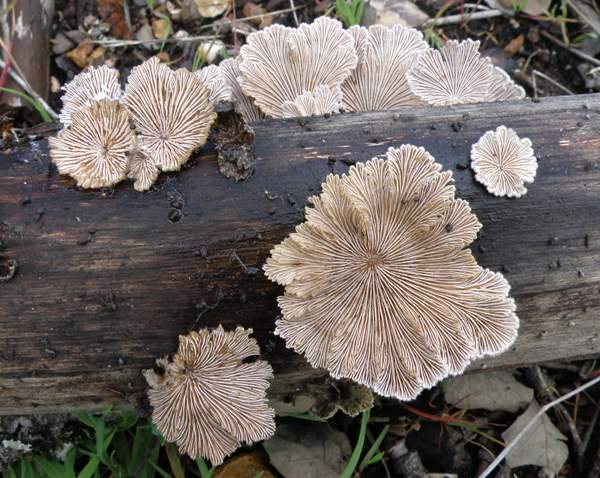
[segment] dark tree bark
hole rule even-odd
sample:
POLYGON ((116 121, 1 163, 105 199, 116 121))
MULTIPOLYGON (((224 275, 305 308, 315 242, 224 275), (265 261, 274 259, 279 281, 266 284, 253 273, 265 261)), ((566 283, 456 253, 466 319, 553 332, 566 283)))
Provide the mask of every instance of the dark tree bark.
POLYGON ((163 176, 154 190, 140 195, 127 183, 113 190, 93 191, 78 190, 71 179, 59 176, 49 162, 45 140, 28 144, 0 156, 0 272, 8 278, 0 284, 0 413, 50 412, 78 408, 95 408, 107 403, 136 403, 145 388, 140 371, 152 366, 154 358, 175 351, 178 335, 201 326, 252 327, 276 374, 271 396, 288 398, 294 394, 322 390, 325 372, 311 369, 301 357, 287 350, 272 333, 278 311, 275 298, 283 291, 265 278, 260 270, 272 246, 282 240, 302 218, 307 197, 316 193, 328 173, 345 173, 350 164, 383 154, 388 147, 408 143, 425 146, 445 168, 453 170, 459 196, 469 201, 484 227, 472 247, 481 265, 504 273, 512 285, 521 321, 520 336, 512 350, 476 363, 473 368, 507 366, 595 356, 600 350, 600 94, 504 104, 477 105, 442 109, 425 108, 395 113, 346 114, 329 118, 271 121, 254 125, 255 172, 248 180, 236 183, 220 176, 213 151, 198 154, 180 174, 163 176), (470 147, 484 132, 505 123, 523 136, 531 139, 540 164, 536 178, 525 197, 519 199, 495 198, 476 182, 468 166, 470 147), (10 279, 9 264, 19 266, 10 279))

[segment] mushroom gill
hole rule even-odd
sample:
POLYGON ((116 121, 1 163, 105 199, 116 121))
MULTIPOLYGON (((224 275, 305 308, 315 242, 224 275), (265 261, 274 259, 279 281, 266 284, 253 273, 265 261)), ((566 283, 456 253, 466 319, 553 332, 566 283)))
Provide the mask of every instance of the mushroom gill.
POLYGON ((179 349, 171 360, 164 358, 157 360, 155 369, 145 370, 144 375, 149 385, 148 397, 153 408, 152 419, 166 440, 177 444, 181 453, 187 454, 194 459, 199 456, 209 459, 213 465, 219 464, 244 442, 249 444, 272 437, 275 429, 274 411, 267 406, 266 391, 273 373, 269 363, 259 360, 247 363, 246 358, 261 353, 255 339, 248 337, 252 330, 238 327, 233 331, 227 332, 220 326, 212 331, 205 329, 179 337, 179 349))
POLYGON ((276 24, 249 35, 240 53, 241 62, 239 67, 241 72, 239 81, 244 93, 254 98, 257 106, 268 116, 279 118, 283 116, 282 106, 286 102, 292 102, 306 91, 313 91, 320 85, 325 85, 331 88, 339 87, 350 74, 357 64, 357 59, 351 35, 343 28, 341 22, 325 17, 319 17, 311 24, 301 24, 296 30, 276 24))
POLYGON ((515 340, 518 327, 514 301, 508 296, 509 285, 502 275, 480 267, 467 247, 475 237, 481 225, 465 200, 455 199, 451 172, 445 170, 422 148, 404 145, 387 151, 387 160, 375 159, 351 167, 347 176, 329 175, 322 187, 322 195, 312 198, 314 207, 306 209, 306 222, 297 226, 295 232, 274 248, 264 267, 267 277, 285 287, 285 294, 278 299, 283 317, 276 322, 276 333, 286 341, 286 345, 303 354, 313 366, 326 368, 334 378, 345 377, 373 388, 379 394, 405 400, 413 399, 422 389, 430 387, 446 376, 461 373, 473 358, 502 352, 515 340))
POLYGON ((313 91, 306 91, 300 95, 293 101, 287 101, 282 104, 282 117, 303 117, 340 113, 342 93, 339 87, 331 88, 325 85, 320 85, 313 91))

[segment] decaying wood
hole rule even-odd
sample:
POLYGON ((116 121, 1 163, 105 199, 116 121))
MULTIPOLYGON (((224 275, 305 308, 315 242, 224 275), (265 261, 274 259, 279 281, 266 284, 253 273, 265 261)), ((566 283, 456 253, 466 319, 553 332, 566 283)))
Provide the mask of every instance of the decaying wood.
POLYGON ((600 343, 600 94, 504 104, 480 105, 442 109, 425 108, 395 113, 347 114, 325 118, 272 121, 254 125, 256 166, 252 177, 238 184, 219 175, 214 152, 199 153, 180 174, 163 177, 155 189, 145 194, 136 193, 129 183, 106 191, 79 191, 70 179, 59 176, 49 162, 45 141, 33 142, 0 156, 0 274, 7 273, 9 260, 18 265, 15 276, 0 284, 0 413, 45 412, 137 402, 145 387, 140 370, 152 366, 154 358, 175 350, 178 335, 198 326, 251 326, 277 374, 271 395, 284 400, 324 383, 324 371, 313 370, 271 333, 278 312, 275 299, 282 290, 265 279, 260 269, 269 252, 302 219, 307 197, 316 193, 328 172, 344 173, 350 164, 383 154, 388 147, 408 143, 425 146, 455 176, 459 197, 469 200, 484 228, 472 247, 482 265, 504 273, 512 285, 522 323, 518 341, 508 353, 482 361, 474 366, 509 366, 598 355, 600 343), (502 124, 515 128, 521 137, 530 137, 540 162, 536 180, 521 199, 495 198, 476 183, 468 166, 470 146, 486 131, 502 124))

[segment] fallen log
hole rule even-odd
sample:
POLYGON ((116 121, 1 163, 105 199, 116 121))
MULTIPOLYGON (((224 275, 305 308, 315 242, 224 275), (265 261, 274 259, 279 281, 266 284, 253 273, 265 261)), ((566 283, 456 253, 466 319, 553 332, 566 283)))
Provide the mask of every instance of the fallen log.
POLYGON ((472 247, 481 265, 504 273, 511 284, 521 320, 520 336, 511 351, 477 362, 472 368, 510 366, 595 356, 600 350, 600 110, 600 94, 447 108, 417 108, 400 112, 349 114, 320 118, 270 121, 254 125, 255 174, 238 184, 220 175, 214 151, 200 152, 180 174, 163 176, 153 190, 141 195, 126 183, 112 190, 90 191, 76 189, 72 180, 60 176, 49 162, 46 141, 31 142, 0 155, 0 274, 5 280, 0 283, 0 414, 59 411, 138 403, 145 387, 140 371, 153 365, 154 358, 175 351, 178 335, 198 326, 252 327, 276 374, 271 396, 289 401, 294 394, 322 390, 325 372, 311 369, 301 357, 288 350, 272 332, 278 311, 275 298, 283 291, 267 280, 260 270, 272 246, 286 236, 302 218, 307 197, 316 193, 327 173, 344 173, 351 164, 383 154, 388 147, 408 143, 425 146, 445 168, 453 170, 459 196, 469 201, 484 227, 472 247), (519 199, 495 198, 476 182, 468 166, 470 147, 484 132, 505 123, 523 136, 531 138, 539 163, 537 177, 526 196, 519 199))

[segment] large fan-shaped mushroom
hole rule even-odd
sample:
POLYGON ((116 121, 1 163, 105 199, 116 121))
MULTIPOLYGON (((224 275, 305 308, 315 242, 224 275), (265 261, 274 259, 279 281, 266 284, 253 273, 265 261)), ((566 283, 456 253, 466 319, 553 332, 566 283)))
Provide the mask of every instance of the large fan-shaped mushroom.
POLYGON ((73 111, 69 117, 70 126, 64 129, 55 137, 49 138, 50 154, 52 160, 61 174, 69 175, 75 179, 78 186, 85 188, 96 188, 113 186, 125 178, 128 171, 129 155, 135 146, 135 137, 130 127, 127 112, 118 102, 108 99, 97 101, 91 101, 89 106, 73 111))
POLYGON ((268 278, 285 286, 285 295, 278 300, 284 317, 276 322, 276 333, 285 339, 287 346, 303 354, 313 366, 327 368, 334 377, 346 377, 371 387, 378 393, 406 400, 414 398, 422 389, 431 386, 447 375, 460 373, 473 358, 488 354, 496 354, 506 349, 516 337, 518 325, 514 301, 508 297, 509 286, 503 276, 480 267, 467 247, 475 237, 480 225, 466 201, 455 199, 451 172, 441 172, 441 166, 422 148, 404 145, 388 151, 387 160, 376 159, 352 167, 346 176, 328 175, 321 196, 313 198, 314 208, 307 208, 305 223, 274 249, 264 268, 268 278))
POLYGON ((177 171, 186 162, 193 150, 204 144, 216 115, 209 99, 210 91, 197 76, 185 69, 173 70, 160 63, 157 57, 153 57, 133 69, 128 79, 124 99, 137 130, 139 147, 162 171, 177 171))
POLYGON ((240 63, 240 57, 224 59, 219 65, 223 78, 227 86, 231 91, 232 100, 236 111, 240 114, 247 123, 257 121, 265 118, 264 115, 254 103, 253 99, 244 93, 239 83, 239 79, 241 75, 239 67, 240 63))
POLYGON ((170 361, 165 358, 157 360, 156 369, 144 371, 144 375, 150 387, 148 394, 153 410, 152 419, 166 440, 177 443, 179 450, 193 458, 201 456, 210 460, 213 465, 219 464, 243 442, 250 443, 269 438, 275 431, 274 411, 268 407, 266 393, 273 371, 266 361, 246 362, 247 357, 260 354, 258 343, 248 335, 253 331, 239 327, 228 333, 220 326, 211 332, 205 329, 179 337, 179 350, 170 361))
POLYGON ((385 110, 408 106, 423 104, 411 91, 406 80, 406 73, 421 53, 427 50, 427 45, 421 33, 415 29, 403 27, 399 25, 389 28, 379 25, 374 25, 367 29, 363 27, 354 26, 349 29, 349 33, 353 36, 359 60, 358 65, 349 78, 342 84, 343 100, 344 109, 351 111, 366 111, 385 110))
POLYGON ((239 81, 244 93, 254 98, 257 106, 266 114, 273 117, 283 117, 282 105, 286 102, 292 102, 306 91, 314 91, 320 84, 332 88, 340 86, 356 66, 357 60, 351 35, 344 30, 340 22, 326 17, 319 17, 311 24, 302 24, 297 30, 278 25, 274 25, 252 34, 248 38, 240 53, 241 60, 240 69, 242 75, 239 81))

